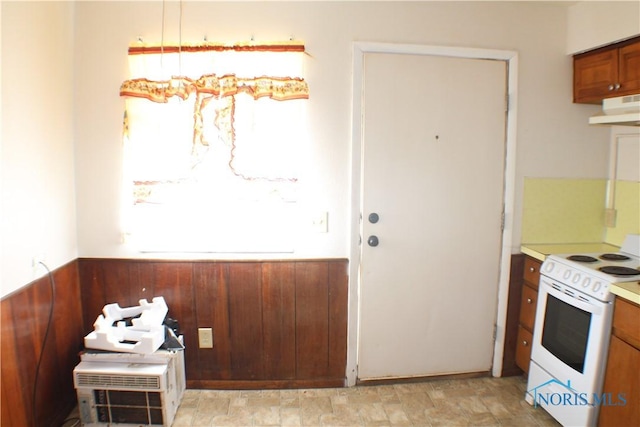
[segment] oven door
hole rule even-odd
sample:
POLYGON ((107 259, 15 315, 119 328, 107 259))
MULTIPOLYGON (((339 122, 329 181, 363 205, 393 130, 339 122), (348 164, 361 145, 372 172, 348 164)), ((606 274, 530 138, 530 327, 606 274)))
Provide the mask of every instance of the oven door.
POLYGON ((541 276, 532 349, 532 361, 561 383, 566 385, 569 380, 573 390, 590 395, 601 392, 604 370, 610 335, 613 308, 611 302, 602 302, 574 289, 541 276))

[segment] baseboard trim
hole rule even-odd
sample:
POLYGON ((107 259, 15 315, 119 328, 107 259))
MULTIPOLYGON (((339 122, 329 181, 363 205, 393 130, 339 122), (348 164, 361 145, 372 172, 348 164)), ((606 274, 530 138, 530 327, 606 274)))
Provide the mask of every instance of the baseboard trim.
POLYGON ((442 380, 456 380, 476 378, 489 377, 491 376, 490 371, 481 371, 483 372, 478 372, 454 374, 423 376, 402 377, 382 378, 364 380, 358 379, 355 384, 361 386, 381 385, 404 384, 416 383, 429 381, 442 380))
POLYGON ((340 388, 345 387, 345 378, 337 379, 298 380, 187 380, 187 389, 211 389, 234 390, 282 389, 319 388, 340 388))

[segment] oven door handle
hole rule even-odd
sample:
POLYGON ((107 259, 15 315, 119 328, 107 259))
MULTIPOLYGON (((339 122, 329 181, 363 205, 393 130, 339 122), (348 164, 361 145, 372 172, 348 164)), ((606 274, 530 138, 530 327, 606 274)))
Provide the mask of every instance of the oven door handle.
POLYGON ((604 302, 597 304, 595 304, 583 301, 576 297, 565 293, 555 288, 547 282, 543 281, 541 284, 545 291, 549 294, 568 304, 576 307, 584 311, 597 315, 601 315, 603 312, 604 302))

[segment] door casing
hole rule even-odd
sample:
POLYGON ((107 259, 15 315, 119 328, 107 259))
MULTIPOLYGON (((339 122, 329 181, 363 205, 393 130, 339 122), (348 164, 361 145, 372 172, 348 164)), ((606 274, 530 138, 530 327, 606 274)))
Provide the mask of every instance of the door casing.
POLYGON ((505 61, 507 65, 507 84, 508 108, 506 120, 506 147, 504 171, 504 214, 501 244, 501 255, 498 291, 498 302, 492 376, 501 376, 504 347, 506 319, 514 209, 517 99, 517 76, 518 56, 516 51, 422 45, 364 42, 355 42, 353 46, 352 129, 351 217, 349 283, 347 368, 346 377, 348 387, 356 384, 357 376, 359 316, 361 276, 360 277, 362 193, 363 182, 362 178, 363 123, 362 99, 364 92, 364 54, 369 53, 387 53, 440 56, 476 59, 485 59, 505 61))

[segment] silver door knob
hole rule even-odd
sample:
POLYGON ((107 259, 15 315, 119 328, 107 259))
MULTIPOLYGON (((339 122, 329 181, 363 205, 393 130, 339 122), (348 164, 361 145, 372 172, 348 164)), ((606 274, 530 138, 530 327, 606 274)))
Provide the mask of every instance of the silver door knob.
POLYGON ((373 235, 371 236, 369 236, 367 241, 368 245, 373 247, 378 246, 379 242, 379 240, 377 236, 373 235))

